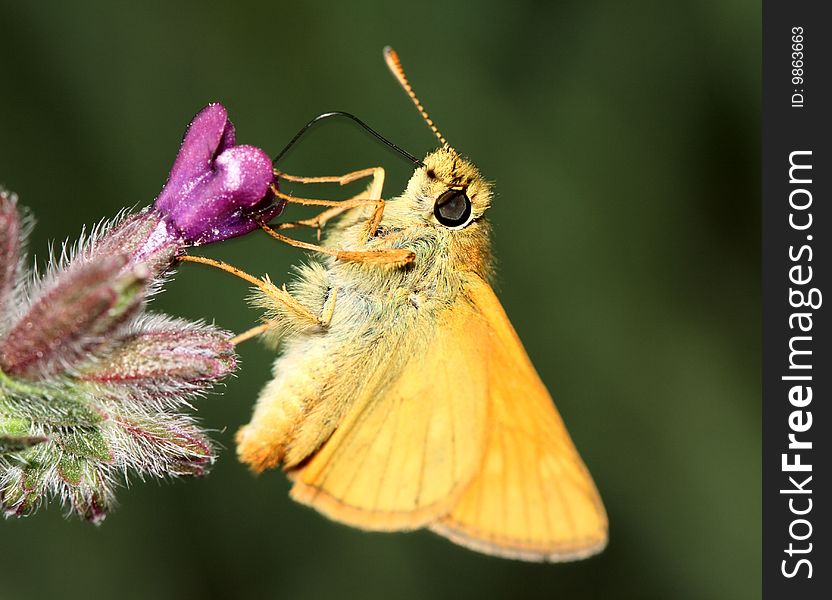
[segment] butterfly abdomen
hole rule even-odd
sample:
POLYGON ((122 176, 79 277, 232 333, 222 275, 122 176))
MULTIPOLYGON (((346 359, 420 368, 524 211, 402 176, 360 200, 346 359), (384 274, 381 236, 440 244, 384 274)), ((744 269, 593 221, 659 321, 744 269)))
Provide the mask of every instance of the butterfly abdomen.
POLYGON ((387 374, 398 372, 398 362, 404 359, 404 338, 420 315, 409 298, 410 292, 403 287, 394 301, 377 293, 367 293, 344 277, 315 263, 299 270, 299 277, 290 288, 294 295, 319 310, 334 292, 335 306, 329 326, 314 330, 290 332, 281 339, 281 350, 273 368, 273 379, 260 393, 251 422, 237 433, 238 456, 256 472, 280 466, 290 468, 304 461, 326 441, 340 422, 358 394, 368 386, 383 387, 387 374), (389 365, 386 369, 378 369, 381 363, 389 365))

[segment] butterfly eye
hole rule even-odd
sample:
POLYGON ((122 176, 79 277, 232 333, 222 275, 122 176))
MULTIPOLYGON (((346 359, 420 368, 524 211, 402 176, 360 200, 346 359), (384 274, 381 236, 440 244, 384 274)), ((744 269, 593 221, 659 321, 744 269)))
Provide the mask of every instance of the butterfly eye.
POLYGON ((454 189, 450 189, 441 194, 434 204, 434 214, 439 223, 450 228, 459 227, 467 223, 471 215, 471 210, 472 206, 470 200, 463 190, 454 189))

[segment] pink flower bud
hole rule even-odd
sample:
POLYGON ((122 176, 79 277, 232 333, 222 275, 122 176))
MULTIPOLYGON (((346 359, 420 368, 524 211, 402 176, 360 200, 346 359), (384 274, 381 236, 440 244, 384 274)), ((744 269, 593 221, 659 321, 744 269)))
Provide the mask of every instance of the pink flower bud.
POLYGON ((128 386, 136 388, 150 397, 161 395, 175 394, 206 387, 235 370, 236 361, 229 333, 176 321, 167 321, 151 327, 144 331, 120 339, 110 352, 81 370, 78 376, 81 380, 114 386, 128 386))
POLYGON ((142 263, 156 276, 160 275, 169 268, 174 257, 186 245, 182 238, 158 211, 148 208, 136 214, 129 215, 119 222, 94 244, 91 260, 98 256, 106 256, 118 253, 127 255, 129 259, 126 267, 142 263))
MULTIPOLYGON (((10 300, 17 281, 17 272, 19 264, 19 257, 21 238, 21 224, 15 197, 4 190, 0 189, 0 314, 2 314, 10 300)), ((0 324, 0 332, 4 328, 0 324)))
POLYGON ((200 476, 205 474, 215 459, 210 442, 197 428, 181 419, 168 417, 151 419, 133 415, 114 418, 115 422, 126 436, 130 439, 134 450, 128 455, 129 465, 139 471, 153 473, 157 470, 156 475, 191 476, 200 476), (146 456, 153 456, 153 464, 143 464, 139 461, 146 456))
POLYGON ((69 368, 87 357, 90 352, 106 343, 121 326, 140 309, 143 298, 143 289, 151 275, 145 266, 138 265, 126 271, 122 270, 128 262, 127 256, 118 254, 90 262, 83 262, 61 273, 52 285, 46 288, 11 329, 0 347, 0 368, 8 375, 35 378, 69 368))

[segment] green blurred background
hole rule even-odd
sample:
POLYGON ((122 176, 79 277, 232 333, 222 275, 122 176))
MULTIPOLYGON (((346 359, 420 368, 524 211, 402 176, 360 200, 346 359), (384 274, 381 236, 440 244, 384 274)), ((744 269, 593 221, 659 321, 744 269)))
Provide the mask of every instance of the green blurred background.
MULTIPOLYGON (((750 0, 511 2, 235 2, 27 2, 0 0, 0 178, 39 219, 30 247, 43 259, 48 241, 77 236, 80 228, 129 205, 149 204, 164 182, 186 123, 209 100, 227 104, 241 140, 276 153, 305 121, 323 110, 349 110, 419 156, 435 142, 383 64, 380 50, 387 43, 398 49, 414 87, 449 140, 496 182, 498 193, 491 215, 500 270, 498 293, 556 401, 605 499, 611 523, 609 548, 597 558, 564 565, 525 564, 475 555, 429 533, 369 534, 337 525, 287 499, 288 483, 279 471, 254 478, 234 458, 233 434, 248 418, 259 388, 268 380, 272 353, 255 341, 241 346, 243 368, 225 391, 199 402, 199 416, 224 448, 210 477, 159 485, 136 482, 118 494, 122 505, 100 529, 62 516, 57 504, 24 521, 0 521, 0 598, 48 597, 171 598, 755 598, 760 594, 759 181, 760 6, 750 0)), ((408 164, 347 123, 321 124, 287 159, 282 168, 301 174, 333 174, 377 164, 387 167, 386 197, 399 194, 410 172, 408 164)), ((246 287, 221 273, 189 264, 152 307, 243 331, 258 315, 245 305, 246 287)), ((283 282, 302 255, 258 234, 207 249, 203 252, 283 282)))

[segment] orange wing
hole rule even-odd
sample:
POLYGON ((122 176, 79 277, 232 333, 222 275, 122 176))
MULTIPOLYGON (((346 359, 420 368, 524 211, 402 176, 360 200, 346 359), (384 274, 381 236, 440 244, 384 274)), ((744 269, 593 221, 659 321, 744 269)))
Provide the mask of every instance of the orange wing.
POLYGON ((433 332, 418 332, 426 341, 410 345, 411 358, 405 363, 400 377, 384 391, 371 386, 357 399, 335 433, 308 462, 289 472, 294 481, 292 497, 317 509, 334 520, 365 529, 385 530, 410 529, 426 526, 460 544, 485 553, 528 560, 565 560, 581 558, 601 550, 606 543, 607 520, 599 495, 552 402, 489 284, 473 276, 463 299, 439 315, 433 332))
POLYGON ((607 540, 607 517, 597 490, 546 390, 491 287, 476 277, 467 288, 469 297, 487 323, 490 331, 488 339, 488 395, 489 411, 485 452, 481 469, 450 513, 431 526, 434 531, 462 545, 481 552, 515 559, 561 561, 586 557, 603 549, 607 540))
MULTIPOLYGON (((384 530, 411 529, 423 527, 449 512, 480 467, 485 434, 487 372, 481 347, 459 344, 482 322, 469 304, 461 310, 445 310, 432 331, 406 332, 412 338, 398 351, 410 354, 406 360, 389 362, 401 365, 401 375, 380 391, 377 385, 366 385, 335 432, 307 462, 288 472, 295 482, 290 495, 296 500, 314 507, 332 519, 365 529, 384 530)), ((355 386, 345 385, 345 393, 353 392, 355 386)))

